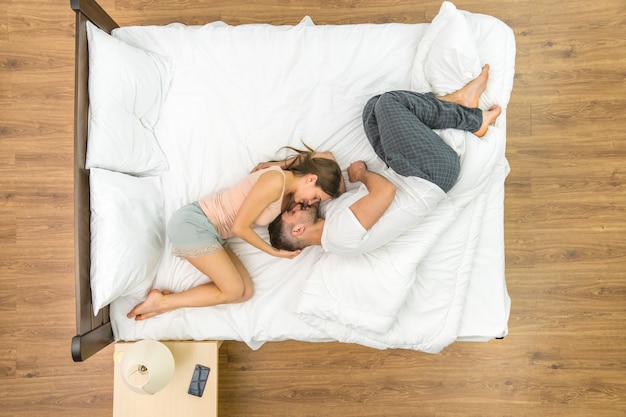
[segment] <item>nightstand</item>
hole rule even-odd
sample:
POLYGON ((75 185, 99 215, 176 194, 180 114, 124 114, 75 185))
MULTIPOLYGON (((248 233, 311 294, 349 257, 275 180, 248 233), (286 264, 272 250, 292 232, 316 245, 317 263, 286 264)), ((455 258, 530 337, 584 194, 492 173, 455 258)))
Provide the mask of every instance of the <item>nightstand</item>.
POLYGON ((143 395, 132 391, 125 384, 120 375, 119 364, 125 350, 132 343, 116 343, 114 357, 115 370, 114 375, 113 417, 135 417, 146 415, 153 417, 170 417, 179 416, 192 417, 196 416, 209 417, 217 417, 219 348, 222 341, 164 341, 163 343, 168 347, 174 356, 175 364, 175 371, 172 379, 166 387, 152 395, 143 395), (197 397, 187 393, 196 363, 211 368, 208 380, 202 397, 197 397))

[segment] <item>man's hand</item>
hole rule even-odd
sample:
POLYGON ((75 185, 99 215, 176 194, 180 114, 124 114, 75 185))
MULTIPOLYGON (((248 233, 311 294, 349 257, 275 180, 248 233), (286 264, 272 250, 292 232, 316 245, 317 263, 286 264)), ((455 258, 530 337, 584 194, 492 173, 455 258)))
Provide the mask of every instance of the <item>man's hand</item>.
POLYGON ((353 183, 358 181, 362 182, 366 175, 368 171, 367 166, 364 161, 356 161, 351 163, 347 170, 349 181, 353 183))

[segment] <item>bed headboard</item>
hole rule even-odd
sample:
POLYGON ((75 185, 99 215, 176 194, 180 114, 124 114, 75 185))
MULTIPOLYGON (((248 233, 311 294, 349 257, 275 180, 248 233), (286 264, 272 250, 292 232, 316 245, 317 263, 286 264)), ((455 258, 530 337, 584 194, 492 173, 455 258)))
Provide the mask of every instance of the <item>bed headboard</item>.
POLYGON ((75 74, 74 146, 74 214, 76 309, 76 336, 72 338, 71 351, 73 360, 78 362, 85 360, 112 342, 113 336, 108 307, 104 308, 95 317, 93 313, 90 282, 90 215, 89 175, 85 167, 88 121, 88 58, 86 22, 89 21, 109 33, 119 25, 93 0, 70 0, 70 6, 76 13, 75 74))

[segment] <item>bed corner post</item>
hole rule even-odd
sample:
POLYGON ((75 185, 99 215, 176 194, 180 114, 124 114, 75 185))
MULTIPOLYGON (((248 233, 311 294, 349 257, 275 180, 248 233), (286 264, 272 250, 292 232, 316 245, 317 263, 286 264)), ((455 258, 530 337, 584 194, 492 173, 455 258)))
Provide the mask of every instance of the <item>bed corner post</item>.
POLYGON ((100 28, 108 33, 119 26, 95 0, 70 0, 70 7, 79 14, 83 15, 90 21, 100 28))
POLYGON ((85 360, 113 342, 111 323, 109 322, 96 328, 91 332, 81 335, 73 336, 71 344, 71 352, 74 362, 80 362, 85 360))

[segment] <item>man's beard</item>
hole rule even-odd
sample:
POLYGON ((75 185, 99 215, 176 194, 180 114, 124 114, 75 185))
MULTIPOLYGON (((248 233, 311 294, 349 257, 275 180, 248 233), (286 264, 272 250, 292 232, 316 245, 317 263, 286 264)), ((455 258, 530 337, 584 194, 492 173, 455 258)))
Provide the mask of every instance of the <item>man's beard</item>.
POLYGON ((319 219, 319 205, 315 204, 316 205, 309 206, 309 208, 307 212, 309 215, 308 214, 308 219, 312 224, 316 223, 319 219))

